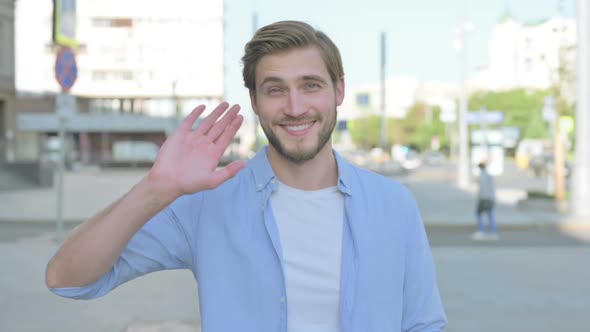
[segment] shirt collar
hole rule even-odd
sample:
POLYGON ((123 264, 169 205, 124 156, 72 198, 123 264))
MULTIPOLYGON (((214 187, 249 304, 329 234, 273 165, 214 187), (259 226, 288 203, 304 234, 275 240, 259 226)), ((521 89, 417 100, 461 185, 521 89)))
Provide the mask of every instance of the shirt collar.
MULTIPOLYGON (((274 183, 275 177, 276 177, 268 159, 268 146, 263 146, 249 162, 253 173, 254 179, 256 183, 257 191, 261 191, 268 185, 274 183)), ((336 159, 338 170, 338 188, 343 194, 352 195, 351 187, 352 179, 354 172, 354 167, 347 161, 336 151, 333 149, 333 153, 336 159)))
POLYGON ((335 156, 338 168, 338 188, 342 193, 347 195, 352 196, 352 182, 354 171, 354 166, 342 157, 337 151, 333 150, 334 156, 335 156))
POLYGON ((268 146, 263 146, 249 162, 252 169, 253 174, 256 185, 257 191, 260 191, 266 187, 275 177, 274 171, 273 171, 268 158, 267 154, 268 146))

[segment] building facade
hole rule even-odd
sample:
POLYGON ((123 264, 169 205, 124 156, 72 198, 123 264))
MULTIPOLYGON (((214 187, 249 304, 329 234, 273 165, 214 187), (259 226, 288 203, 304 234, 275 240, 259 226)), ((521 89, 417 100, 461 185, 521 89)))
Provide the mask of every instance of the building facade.
MULTIPOLYGON (((148 141, 159 146, 178 121, 198 104, 215 105, 223 98, 224 61, 223 0, 169 0, 164 7, 160 1, 150 0, 104 1, 76 0, 75 35, 77 45, 73 47, 77 65, 77 79, 68 94, 75 97, 75 106, 64 115, 68 137, 82 162, 91 163, 110 161, 114 158, 113 147, 118 141, 148 141)), ((42 158, 47 146, 47 141, 57 134, 59 124, 55 97, 62 91, 55 77, 56 55, 60 47, 52 41, 53 1, 19 0, 14 11, 16 68, 13 83, 18 97, 17 106, 18 147, 16 156, 25 160, 42 158)))
POLYGON ((526 88, 547 89, 559 79, 558 68, 563 67, 574 71, 575 67, 576 25, 575 20, 564 17, 556 17, 533 23, 525 24, 517 21, 507 15, 495 27, 489 47, 489 62, 479 70, 470 84, 473 89, 500 90, 522 87, 526 88))

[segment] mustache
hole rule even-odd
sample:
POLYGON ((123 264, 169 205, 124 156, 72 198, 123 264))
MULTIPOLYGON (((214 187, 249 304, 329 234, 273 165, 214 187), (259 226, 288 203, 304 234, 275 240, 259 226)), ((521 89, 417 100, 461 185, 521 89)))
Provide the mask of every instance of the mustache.
POLYGON ((310 122, 317 121, 318 117, 312 115, 306 114, 298 117, 286 116, 285 116, 274 122, 277 124, 281 125, 298 124, 306 122, 310 122))

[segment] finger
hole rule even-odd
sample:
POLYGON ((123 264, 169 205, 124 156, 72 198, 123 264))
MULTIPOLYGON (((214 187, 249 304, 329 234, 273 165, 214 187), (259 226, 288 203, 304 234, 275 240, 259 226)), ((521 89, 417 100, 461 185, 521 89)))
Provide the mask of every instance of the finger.
POLYGON ((246 161, 234 161, 224 167, 218 169, 213 172, 210 179, 211 183, 209 184, 213 187, 216 187, 233 177, 242 169, 246 167, 246 161))
POLYGON ((191 130, 194 123, 203 112, 205 109, 205 105, 199 105, 183 120, 179 127, 181 131, 187 132, 191 130))
POLYGON ((223 102, 219 105, 204 119, 195 132, 196 135, 205 135, 217 120, 225 111, 229 106, 228 102, 223 102))
POLYGON ((212 141, 216 141, 219 136, 226 130, 228 126, 233 120, 239 111, 241 107, 238 105, 233 105, 226 113, 221 120, 217 121, 209 131, 207 135, 212 141))
POLYGON ((215 143, 224 149, 231 143, 236 134, 238 130, 241 126, 243 121, 243 115, 236 115, 231 122, 219 136, 215 143))

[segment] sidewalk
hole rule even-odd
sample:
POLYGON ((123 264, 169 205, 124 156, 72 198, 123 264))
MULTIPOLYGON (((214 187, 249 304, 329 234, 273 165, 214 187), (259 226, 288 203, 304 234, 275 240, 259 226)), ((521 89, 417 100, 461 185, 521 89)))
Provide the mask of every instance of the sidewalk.
MULTIPOLYGON (((402 181, 414 194, 418 203, 425 224, 430 225, 450 226, 475 225, 476 192, 477 188, 473 185, 465 189, 460 189, 453 183, 441 181, 402 181)), ((559 224, 565 222, 567 217, 549 207, 550 202, 542 203, 547 206, 540 206, 525 208, 519 206, 519 201, 526 198, 526 191, 504 187, 498 187, 496 193, 497 199, 495 213, 499 227, 545 226, 559 224)))
MULTIPOLYGON (((66 223, 78 223, 87 219, 123 195, 147 173, 148 169, 115 169, 86 168, 65 173, 63 191, 63 218, 66 223)), ((0 222, 18 222, 55 223, 57 214, 57 181, 54 181, 54 188, 37 188, 0 192, 0 222)))
MULTIPOLYGON (((87 219, 124 194, 147 173, 148 169, 111 169, 85 168, 65 173, 64 179, 63 200, 63 217, 65 223, 78 223, 87 219)), ((417 173, 407 176, 393 177, 408 186, 416 197, 425 224, 441 226, 474 226, 475 189, 473 185, 465 190, 456 187, 446 171, 434 171, 434 173, 417 173)), ((39 188, 0 192, 0 222, 16 222, 55 223, 57 212, 57 190, 55 186, 51 188, 39 188)), ((526 197, 526 191, 499 185, 497 191, 497 220, 500 227, 543 226, 561 224, 567 222, 567 217, 548 207, 532 206, 528 208, 518 207, 518 201, 526 197)))
MULTIPOLYGON (((590 248, 586 245, 572 245, 557 241, 543 242, 534 228, 523 231, 516 230, 493 244, 476 243, 465 239, 433 247, 440 290, 449 321, 448 332, 485 331, 586 331, 590 270, 585 262, 590 261, 590 248), (527 233, 540 243, 533 245, 518 245, 519 241, 509 241, 505 239, 521 237, 527 233)), ((36 237, 24 237, 14 241, 0 241, 0 265, 8 267, 0 279, 0 287, 5 301, 0 301, 0 319, 3 331, 41 331, 84 332, 116 331, 131 332, 198 331, 199 319, 198 287, 192 274, 186 270, 165 271, 149 274, 117 288, 107 296, 91 301, 73 301, 55 296, 47 290, 43 279, 45 265, 57 246, 53 231, 36 237)), ((140 169, 86 169, 66 174, 64 185, 65 219, 70 222, 83 220, 122 195, 148 171, 140 169)), ((409 187, 416 197, 426 224, 450 226, 473 227, 473 186, 466 190, 457 189, 449 178, 417 174, 397 178, 409 187)), ((55 189, 36 189, 0 193, 0 222, 55 223, 55 189)), ((523 192, 502 184, 498 191, 498 216, 500 227, 519 227, 535 225, 541 220, 548 224, 561 222, 561 216, 538 211, 522 210, 515 205, 523 192)), ((447 228, 429 233, 429 238, 455 233, 456 229, 447 228)), ((460 234, 468 234, 467 230, 460 230, 460 234)), ((575 236, 585 235, 579 232, 575 236)))

